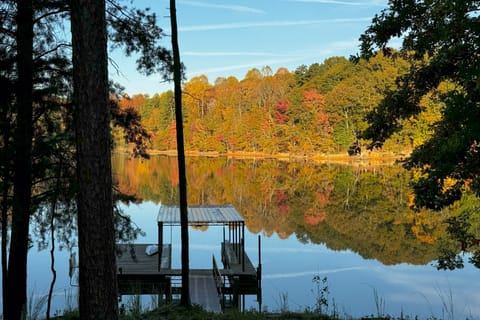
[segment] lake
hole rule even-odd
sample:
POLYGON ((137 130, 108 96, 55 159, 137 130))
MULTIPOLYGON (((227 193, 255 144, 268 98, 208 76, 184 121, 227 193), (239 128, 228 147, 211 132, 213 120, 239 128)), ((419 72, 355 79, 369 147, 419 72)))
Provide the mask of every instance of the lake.
MULTIPOLYGON (((246 249, 255 267, 258 263, 257 237, 261 238, 263 310, 273 311, 287 308, 294 311, 315 308, 318 287, 313 277, 326 278, 328 306, 330 311, 334 309, 342 316, 347 315, 356 317, 381 314, 418 316, 422 318, 434 317, 447 319, 480 318, 480 283, 472 280, 478 278, 478 270, 467 262, 462 270, 438 271, 435 266, 441 240, 448 237, 443 220, 455 211, 432 212, 425 210, 414 212, 407 207, 412 194, 408 187, 410 175, 398 165, 361 163, 343 164, 241 159, 188 157, 187 162, 188 204, 193 205, 232 204, 244 217, 246 224, 246 249)), ((140 199, 137 203, 119 205, 146 234, 135 241, 141 243, 155 243, 157 239, 156 218, 160 205, 175 205, 178 201, 178 171, 175 157, 155 156, 149 160, 131 159, 127 156, 116 154, 113 159, 114 179, 119 190, 140 199)), ((195 268, 210 267, 212 253, 219 259, 221 235, 212 227, 207 230, 190 229, 190 265, 195 268)), ((48 250, 38 251, 34 246, 29 253, 29 290, 37 302, 47 293, 51 276, 48 250)), ((54 310, 61 310, 75 306, 75 287, 70 285, 68 274, 69 250, 61 250, 55 255, 58 275, 55 291, 54 310)), ((174 265, 180 266, 179 230, 166 230, 165 237, 172 237, 174 265)), ((257 308, 255 297, 247 298, 247 307, 257 308)))

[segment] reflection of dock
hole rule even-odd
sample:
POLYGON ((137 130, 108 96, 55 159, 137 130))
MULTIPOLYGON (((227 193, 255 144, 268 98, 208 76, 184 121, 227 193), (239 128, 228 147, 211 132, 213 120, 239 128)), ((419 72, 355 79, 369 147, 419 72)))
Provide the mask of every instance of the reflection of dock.
MULTIPOLYGON (((199 226, 208 225, 215 225, 224 227, 223 238, 221 245, 223 270, 218 267, 215 257, 212 256, 212 269, 190 269, 190 296, 192 303, 201 305, 207 310, 217 312, 228 306, 240 308, 244 303, 241 298, 247 295, 256 295, 260 307, 261 304, 261 270, 260 257, 258 269, 254 267, 244 249, 244 235, 245 227, 243 217, 231 206, 192 206, 188 208, 189 220, 189 225, 199 226)), ((178 207, 172 206, 161 206, 158 217, 158 253, 151 256, 146 255, 145 251, 148 244, 122 245, 118 246, 118 250, 121 254, 117 258, 117 276, 120 294, 159 294, 167 303, 177 297, 181 291, 181 269, 171 269, 171 244, 163 244, 163 225, 180 225, 180 212, 178 207)))

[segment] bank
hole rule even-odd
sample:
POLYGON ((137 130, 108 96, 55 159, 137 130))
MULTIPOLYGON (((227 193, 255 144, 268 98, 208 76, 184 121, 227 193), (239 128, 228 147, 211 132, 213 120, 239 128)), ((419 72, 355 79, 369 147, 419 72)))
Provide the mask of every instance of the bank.
MULTIPOLYGON (((243 151, 229 152, 207 151, 186 150, 184 155, 191 157, 223 157, 237 159, 255 160, 256 159, 273 159, 283 161, 311 161, 321 163, 330 163, 354 165, 357 164, 368 164, 389 165, 407 158, 411 152, 400 152, 366 151, 357 155, 350 155, 347 153, 310 153, 306 154, 290 153, 279 153, 251 152, 243 151)), ((147 153, 152 156, 177 156, 177 150, 162 150, 148 149, 147 153)), ((113 151, 116 153, 131 153, 128 148, 118 147, 113 151)))

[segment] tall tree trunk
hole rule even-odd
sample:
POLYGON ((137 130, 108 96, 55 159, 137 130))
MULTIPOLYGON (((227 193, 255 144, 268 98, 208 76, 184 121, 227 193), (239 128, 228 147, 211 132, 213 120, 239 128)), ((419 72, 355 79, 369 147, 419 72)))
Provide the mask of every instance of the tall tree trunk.
POLYGON ((16 31, 17 53, 17 67, 18 77, 16 87, 16 98, 18 110, 17 114, 16 129, 14 144, 15 148, 14 183, 14 189, 10 248, 8 262, 8 268, 7 287, 8 297, 4 297, 7 306, 4 319, 20 319, 22 314, 25 310, 27 297, 27 267, 28 237, 31 201, 32 141, 32 100, 33 78, 33 13, 32 0, 17 1, 16 31))
POLYGON ((76 108, 75 119, 77 158, 77 173, 79 189, 77 196, 79 245, 79 279, 80 291, 79 306, 82 319, 118 319, 118 313, 114 229, 112 195, 111 155, 108 101, 107 39, 104 0, 71 0, 71 21, 73 56, 74 103, 76 108))
POLYGON ((174 96, 175 104, 176 126, 178 160, 179 180, 180 205, 181 237, 182 248, 181 251, 182 277, 181 306, 190 306, 189 285, 189 243, 188 232, 187 187, 185 163, 184 141, 183 128, 182 104, 181 73, 181 63, 178 42, 178 38, 175 0, 170 0, 170 9, 172 36, 172 43, 174 67, 174 96))

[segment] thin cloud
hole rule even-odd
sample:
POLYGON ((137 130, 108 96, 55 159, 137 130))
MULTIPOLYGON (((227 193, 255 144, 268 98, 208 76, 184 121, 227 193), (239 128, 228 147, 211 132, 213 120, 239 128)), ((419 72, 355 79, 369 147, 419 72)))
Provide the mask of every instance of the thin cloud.
POLYGON ((243 57, 248 56, 254 56, 275 57, 290 57, 291 55, 280 54, 265 52, 243 51, 234 52, 224 51, 198 52, 200 51, 184 51, 186 52, 182 52, 182 56, 187 56, 210 57, 214 57, 235 56, 239 56, 243 57))
POLYGON ((205 25, 189 26, 179 27, 179 31, 183 32, 206 31, 216 30, 237 29, 253 28, 268 27, 286 27, 290 26, 313 25, 322 24, 329 23, 327 24, 336 23, 334 24, 343 23, 347 23, 370 22, 372 17, 364 17, 362 18, 347 18, 329 19, 307 20, 295 20, 277 21, 255 22, 245 22, 233 23, 217 24, 205 25))
MULTIPOLYGON (((197 76, 202 74, 206 75, 214 73, 222 73, 230 71, 247 70, 258 67, 279 65, 313 59, 311 58, 321 59, 329 55, 334 54, 341 48, 342 50, 355 49, 358 45, 358 40, 353 40, 351 41, 339 41, 329 44, 328 47, 316 50, 300 51, 295 51, 282 54, 274 54, 262 52, 194 52, 192 51, 183 53, 182 55, 189 56, 202 56, 206 57, 225 56, 249 56, 270 57, 273 59, 267 59, 241 64, 236 64, 186 72, 187 77, 197 76)), ((298 248, 294 248, 293 251, 298 251, 298 248)), ((282 252, 287 248, 281 248, 282 252)))
POLYGON ((187 77, 190 77, 202 74, 209 75, 207 74, 238 70, 255 68, 256 67, 262 67, 267 65, 271 66, 271 65, 291 62, 301 60, 301 58, 295 57, 296 58, 282 59, 278 59, 259 61, 250 63, 233 65, 218 67, 211 68, 197 71, 187 72, 187 77))
POLYGON ((289 0, 289 2, 295 2, 299 3, 300 2, 305 3, 309 3, 330 4, 337 5, 354 6, 384 6, 387 4, 383 1, 375 1, 355 2, 346 1, 332 0, 289 0))
POLYGON ((204 2, 192 1, 179 1, 179 3, 191 6, 206 8, 218 9, 234 11, 239 12, 244 12, 260 14, 265 14, 265 11, 257 9, 250 7, 238 5, 213 4, 204 2))

